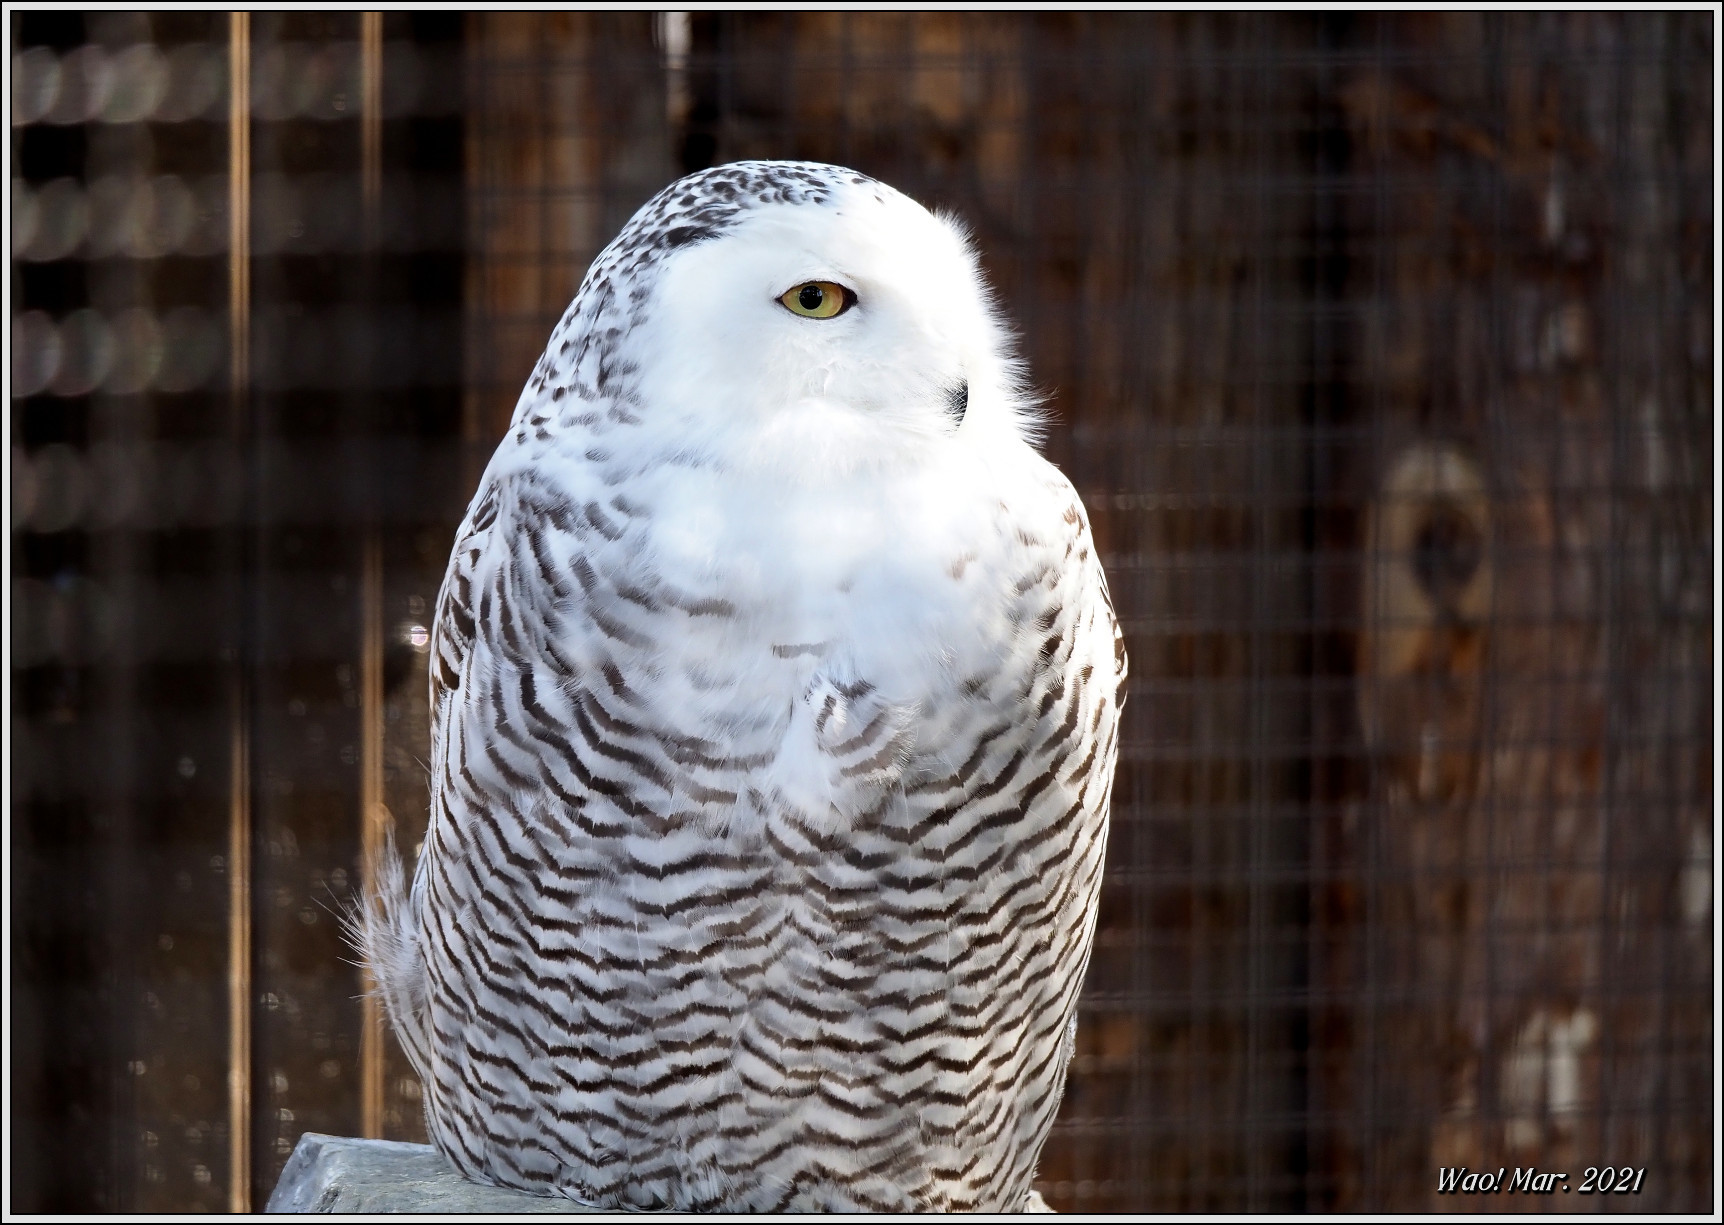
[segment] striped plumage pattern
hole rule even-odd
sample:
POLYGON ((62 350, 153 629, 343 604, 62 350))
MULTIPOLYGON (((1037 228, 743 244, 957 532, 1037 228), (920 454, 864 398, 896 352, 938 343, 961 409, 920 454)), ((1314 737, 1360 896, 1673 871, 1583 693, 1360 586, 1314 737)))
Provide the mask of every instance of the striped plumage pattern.
MULTIPOLYGON (((953 406, 948 373, 909 386, 900 416, 792 399, 757 410, 747 388, 771 383, 771 361, 747 362, 733 390, 707 370, 693 399, 654 387, 652 313, 685 250, 747 258, 750 220, 845 212, 878 229, 947 225, 852 171, 806 164, 743 163, 684 180, 650 203, 596 264, 542 359, 460 530, 437 611, 432 663, 433 815, 409 897, 396 874, 366 918, 365 949, 423 1087, 432 1139, 469 1178, 618 1208, 747 1209, 1021 1209, 1063 1089, 1099 890, 1125 656, 1085 517, 1071 485, 1026 444, 998 331, 980 298, 978 340, 957 340, 967 405, 953 406), (832 431, 867 413, 836 459, 772 434, 775 413, 816 414, 832 431), (722 409, 723 432, 700 424, 722 409)), ((834 238, 862 307, 886 300, 856 253, 834 238)), ((853 332, 785 332, 866 346, 866 317, 853 332)))

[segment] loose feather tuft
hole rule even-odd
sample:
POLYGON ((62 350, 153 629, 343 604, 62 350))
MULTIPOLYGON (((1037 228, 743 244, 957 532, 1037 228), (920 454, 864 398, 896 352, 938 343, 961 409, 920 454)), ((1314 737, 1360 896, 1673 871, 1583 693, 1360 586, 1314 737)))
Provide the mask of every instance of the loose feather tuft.
POLYGON ((391 833, 372 864, 371 878, 375 883, 375 891, 356 900, 342 922, 345 935, 369 971, 390 1022, 416 1072, 422 1077, 428 1072, 426 1018, 427 989, 424 963, 418 941, 418 927, 411 914, 412 901, 404 867, 391 833))

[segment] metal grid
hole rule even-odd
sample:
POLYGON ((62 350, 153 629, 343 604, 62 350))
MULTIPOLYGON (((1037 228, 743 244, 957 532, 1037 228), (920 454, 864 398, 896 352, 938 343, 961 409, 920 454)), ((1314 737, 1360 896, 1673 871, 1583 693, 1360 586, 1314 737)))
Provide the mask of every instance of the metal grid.
POLYGON ((1048 448, 1087 502, 1134 661, 1102 914, 1069 1094, 1038 1183, 1058 1208, 1181 1211, 1541 1209, 1550 1196, 1439 1196, 1440 1167, 1647 1168, 1637 1196, 1556 1196, 1560 1208, 1701 1211, 1713 1206, 1713 21, 1707 14, 717 14, 255 15, 247 25, 192 13, 13 16, 13 1207, 181 1210, 259 1202, 301 1130, 419 1136, 414 1083, 361 1006, 329 914, 357 884, 362 845, 391 825, 409 847, 423 824, 423 628, 455 520, 538 352, 590 259, 640 202, 681 171, 746 156, 848 163, 967 220, 1054 413, 1048 448), (250 70, 249 104, 230 120, 229 64, 250 70), (225 870, 236 835, 252 861, 240 891, 225 870))
POLYGON ((416 1087, 366 1008, 335 918, 359 884, 362 844, 386 827, 388 809, 424 818, 424 628, 464 499, 459 448, 463 263, 462 19, 399 14, 18 14, 13 17, 13 722, 14 954, 15 1206, 54 1210, 214 1211, 260 1204, 301 1131, 408 1133, 419 1127, 416 1087))

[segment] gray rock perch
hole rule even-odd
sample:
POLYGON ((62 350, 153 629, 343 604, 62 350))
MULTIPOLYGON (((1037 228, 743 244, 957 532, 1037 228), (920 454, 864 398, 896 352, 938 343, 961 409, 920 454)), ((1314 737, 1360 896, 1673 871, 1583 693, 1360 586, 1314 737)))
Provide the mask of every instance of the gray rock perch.
MULTIPOLYGON (((461 1177, 432 1146, 372 1139, 346 1138, 310 1132, 303 1134, 282 1173, 265 1209, 266 1213, 586 1213, 602 1211, 564 1199, 543 1197, 472 1183, 461 1177)), ((1039 1193, 1031 1192, 1025 1211, 1049 1212, 1039 1193)))
POLYGON ((305 1133, 288 1161, 264 1211, 271 1213, 467 1213, 492 1214, 531 1213, 583 1213, 599 1211, 564 1199, 540 1197, 520 1192, 476 1184, 463 1179, 432 1146, 305 1133))

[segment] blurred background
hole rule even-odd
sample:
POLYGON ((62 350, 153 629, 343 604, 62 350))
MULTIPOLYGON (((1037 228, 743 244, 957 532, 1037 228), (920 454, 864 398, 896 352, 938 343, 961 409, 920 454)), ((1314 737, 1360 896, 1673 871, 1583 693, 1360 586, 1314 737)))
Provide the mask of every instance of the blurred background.
POLYGON ((426 823, 426 630, 456 523, 536 356, 591 259, 639 205, 680 173, 747 156, 846 163, 966 219, 1054 415, 1047 450, 1085 497, 1133 660, 1103 906, 1069 1091, 1037 1185, 1058 1209, 1179 1211, 1426 1210, 1480 1206, 1436 1191, 1439 1166, 1632 1167, 1634 1195, 1491 1198, 1489 1209, 1708 1211, 1714 1206, 1714 17, 1712 13, 734 14, 11 12, 10 1208, 17 1211, 215 1211, 260 1206, 302 1131, 423 1139, 417 1083, 371 1007, 336 920, 361 883, 363 852, 389 832, 412 849, 426 823))

